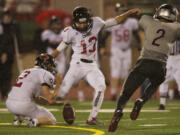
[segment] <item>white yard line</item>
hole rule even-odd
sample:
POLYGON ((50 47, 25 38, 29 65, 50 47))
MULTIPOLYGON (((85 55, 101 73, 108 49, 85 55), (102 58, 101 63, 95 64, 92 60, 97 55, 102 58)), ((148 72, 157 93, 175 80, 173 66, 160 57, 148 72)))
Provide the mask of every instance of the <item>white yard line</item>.
POLYGON ((180 105, 179 107, 175 106, 177 107, 168 107, 166 108, 171 109, 175 110, 180 109, 180 105))
POLYGON ((167 126, 167 124, 142 124, 144 125, 140 125, 138 126, 149 127, 154 127, 167 126))
POLYGON ((174 117, 161 117, 157 118, 151 118, 151 119, 156 120, 160 120, 167 119, 165 120, 170 119, 177 119, 174 117))
MULTIPOLYGON (((150 109, 152 110, 147 109, 146 111, 146 109, 142 109, 141 112, 171 112, 168 110, 154 110, 150 109)), ((98 112, 105 113, 113 113, 114 111, 114 109, 102 109, 98 112)), ((91 112, 91 109, 88 109, 84 110, 76 110, 76 112, 83 113, 87 112, 87 113, 91 112)), ((123 112, 130 112, 133 110, 131 109, 124 109, 123 112)))
POLYGON ((180 106, 179 102, 176 103, 172 102, 168 102, 167 105, 170 106, 180 106))
MULTIPOLYGON (((171 112, 168 110, 151 110, 149 109, 145 110, 147 109, 142 109, 141 112, 163 112, 161 113, 167 112, 171 112)), ((114 109, 102 109, 98 112, 103 113, 113 113, 114 111, 114 109)), ((76 110, 77 113, 87 113, 91 112, 91 109, 82 109, 84 110, 79 109, 81 110, 76 110)), ((8 113, 8 110, 5 108, 0 108, 0 113, 8 113)), ((49 110, 49 111, 53 112, 57 112, 60 110, 58 109, 52 108, 47 110, 49 110)), ((133 110, 131 109, 124 109, 123 112, 130 112, 133 110)))

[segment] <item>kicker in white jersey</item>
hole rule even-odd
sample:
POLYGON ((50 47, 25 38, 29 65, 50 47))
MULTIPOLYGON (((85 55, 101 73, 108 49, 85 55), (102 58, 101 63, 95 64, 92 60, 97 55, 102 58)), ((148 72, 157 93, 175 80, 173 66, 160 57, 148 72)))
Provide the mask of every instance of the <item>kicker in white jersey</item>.
POLYGON ((97 49, 98 39, 97 41, 99 31, 101 30, 104 25, 104 21, 101 18, 97 17, 93 17, 93 23, 92 30, 88 33, 83 34, 74 29, 70 26, 64 29, 63 33, 62 31, 63 42, 67 44, 71 44, 73 49, 74 53, 72 57, 72 59, 82 59, 80 58, 91 60, 96 60, 97 54, 97 49))

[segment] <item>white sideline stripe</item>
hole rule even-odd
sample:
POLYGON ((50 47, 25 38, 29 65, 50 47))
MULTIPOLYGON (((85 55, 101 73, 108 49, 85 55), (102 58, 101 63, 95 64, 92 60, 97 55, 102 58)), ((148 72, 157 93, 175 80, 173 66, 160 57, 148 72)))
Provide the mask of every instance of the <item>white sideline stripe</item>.
POLYGON ((180 104, 176 103, 168 103, 168 106, 180 106, 180 104))
MULTIPOLYGON (((142 109, 141 112, 171 112, 168 110, 148 110, 142 109)), ((114 109, 102 109, 98 112, 105 113, 113 113, 114 111, 114 109)), ((76 112, 81 113, 87 113, 91 112, 91 109, 86 109, 84 110, 76 110, 76 112)), ((0 113, 8 113, 8 110, 5 108, 0 108, 0 113)), ((52 109, 48 109, 49 111, 53 112, 57 112, 60 110, 58 109, 50 108, 52 109)), ((131 109, 124 109, 123 112, 130 112, 133 110, 131 109)))
POLYGON ((160 117, 158 118, 151 118, 154 120, 158 120, 167 119, 165 120, 170 119, 177 119, 173 117, 160 117))
MULTIPOLYGON (((142 109, 141 112, 171 112, 168 110, 146 110, 142 109)), ((98 112, 107 113, 112 113, 116 110, 112 109, 102 109, 98 112)), ((89 109, 85 110, 76 110, 76 112, 85 113, 83 112, 88 112, 88 113, 92 111, 89 109)), ((133 110, 131 109, 124 109, 123 112, 130 112, 133 110)))
POLYGON ((167 124, 143 124, 145 125, 140 125, 138 126, 148 127, 152 127, 163 126, 167 126, 167 124))
MULTIPOLYGON (((173 117, 158 117, 156 118, 149 118, 149 119, 156 120, 162 120, 173 119, 177 119, 173 117)), ((87 122, 85 120, 83 121, 75 121, 76 124, 81 125, 82 124, 83 125, 87 125, 83 123, 87 122)), ((149 120, 145 118, 139 118, 135 121, 144 121, 149 120)), ((129 118, 124 118, 120 121, 133 121, 129 118)), ((104 122, 110 122, 110 120, 101 120, 104 122)), ((56 122, 60 124, 63 123, 65 122, 63 122, 56 122)), ((139 126, 141 126, 140 124, 139 126)))
POLYGON ((175 110, 180 109, 180 107, 167 107, 170 109, 174 109, 175 110))

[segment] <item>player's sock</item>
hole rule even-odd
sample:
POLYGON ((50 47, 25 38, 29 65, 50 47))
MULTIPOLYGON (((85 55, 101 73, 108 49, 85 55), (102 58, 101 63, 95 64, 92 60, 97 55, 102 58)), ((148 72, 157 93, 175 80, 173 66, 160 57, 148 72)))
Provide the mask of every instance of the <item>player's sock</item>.
POLYGON ((38 119, 35 119, 34 117, 33 122, 34 120, 34 124, 36 127, 39 123, 38 119))
POLYGON ((111 95, 115 95, 116 93, 116 89, 115 88, 111 88, 111 95))
POLYGON ((111 88, 111 95, 110 99, 113 101, 116 101, 116 97, 117 99, 116 94, 116 89, 115 88, 111 88))
POLYGON ((169 94, 169 98, 171 101, 174 97, 174 90, 173 89, 169 89, 168 96, 169 94))
POLYGON ((79 102, 83 102, 84 100, 84 94, 83 90, 79 90, 78 93, 78 100, 79 102))
POLYGON ((166 98, 164 97, 160 97, 160 104, 165 106, 166 102, 166 98))
POLYGON ((88 120, 92 120, 92 118, 96 118, 97 115, 102 104, 104 97, 104 90, 100 91, 96 91, 95 94, 93 101, 93 107, 88 120))

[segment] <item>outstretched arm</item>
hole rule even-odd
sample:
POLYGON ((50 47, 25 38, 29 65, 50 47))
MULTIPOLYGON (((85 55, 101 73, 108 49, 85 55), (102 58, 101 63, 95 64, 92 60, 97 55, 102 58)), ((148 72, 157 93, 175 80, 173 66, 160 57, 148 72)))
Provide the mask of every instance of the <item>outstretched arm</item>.
POLYGON ((54 51, 51 55, 54 57, 57 57, 60 52, 65 49, 68 45, 62 41, 59 45, 54 51))
POLYGON ((140 9, 139 8, 135 8, 135 9, 128 10, 128 11, 120 15, 115 17, 115 18, 110 19, 106 21, 105 22, 104 30, 105 29, 109 27, 111 27, 120 23, 126 19, 127 19, 128 16, 132 14, 136 14, 139 15, 140 13, 140 9))

